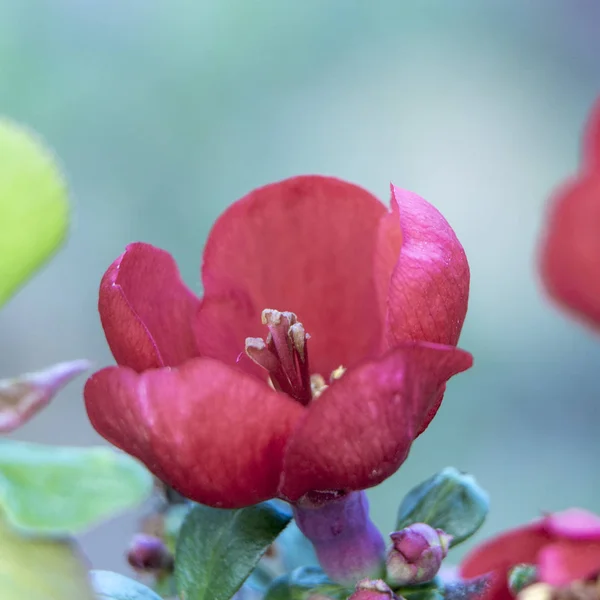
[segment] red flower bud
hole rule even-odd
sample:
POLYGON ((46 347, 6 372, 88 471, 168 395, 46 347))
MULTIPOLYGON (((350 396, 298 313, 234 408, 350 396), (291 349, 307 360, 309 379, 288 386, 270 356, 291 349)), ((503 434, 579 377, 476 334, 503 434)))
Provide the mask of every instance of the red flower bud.
POLYGON ((163 571, 170 570, 173 566, 173 558, 165 544, 160 538, 146 534, 137 534, 133 539, 130 545, 127 555, 127 559, 129 563, 134 569, 142 571, 163 571))
POLYGON ((585 128, 581 162, 577 173, 557 189, 550 202, 540 249, 540 269, 543 282, 549 294, 562 305, 600 330, 600 244, 600 97, 592 109, 585 128))
POLYGON ((391 589, 384 581, 379 579, 375 580, 364 579, 357 583, 355 591, 347 600, 398 600, 398 598, 391 589))
POLYGON ((434 578, 441 566, 443 560, 447 554, 452 536, 439 529, 435 529, 425 523, 416 523, 400 531, 390 534, 393 544, 389 551, 386 563, 387 567, 388 581, 395 585, 412 585, 427 582, 434 578))

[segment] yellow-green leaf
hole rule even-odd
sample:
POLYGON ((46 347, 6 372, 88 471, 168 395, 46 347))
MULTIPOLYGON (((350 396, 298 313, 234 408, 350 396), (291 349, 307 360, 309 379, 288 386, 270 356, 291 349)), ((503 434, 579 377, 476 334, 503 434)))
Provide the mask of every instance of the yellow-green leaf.
POLYGON ((0 119, 0 306, 53 254, 63 241, 68 227, 68 206, 66 185, 52 154, 35 135, 7 120, 0 119))
POLYGON ((140 504, 152 492, 153 478, 140 462, 125 454, 108 447, 84 448, 51 446, 7 440, 0 442, 0 506, 10 524, 21 531, 38 534, 61 535, 78 533, 117 513, 140 504))
POLYGON ((94 600, 86 569, 78 554, 76 547, 71 542, 21 536, 9 528, 7 524, 0 519, 0 599, 5 600, 94 600))

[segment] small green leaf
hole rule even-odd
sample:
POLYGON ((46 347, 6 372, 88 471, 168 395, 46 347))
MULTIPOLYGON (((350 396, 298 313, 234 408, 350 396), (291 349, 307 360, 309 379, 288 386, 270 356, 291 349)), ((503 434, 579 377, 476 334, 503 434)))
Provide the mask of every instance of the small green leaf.
POLYGON ((55 447, 15 441, 0 441, 0 505, 9 523, 20 530, 39 534, 60 535, 77 533, 123 510, 136 506, 150 494, 153 484, 152 476, 139 462, 125 454, 106 447, 89 448, 55 447))
POLYGON ((21 536, 0 519, 0 597, 4 600, 93 600, 94 597, 88 581, 87 572, 74 545, 65 541, 34 538, 21 536))
POLYGON ((97 570, 90 572, 91 583, 96 595, 96 600, 161 600, 161 597, 149 588, 138 582, 122 575, 113 572, 97 570))
POLYGON ((508 586, 515 597, 526 587, 536 582, 537 580, 537 569, 535 565, 522 563, 511 568, 508 575, 508 586))
POLYGON ((489 501, 487 493, 479 486, 471 475, 465 474, 452 467, 448 467, 411 490, 404 499, 399 509, 396 529, 400 530, 414 523, 421 522, 440 529, 453 536, 450 546, 454 546, 463 541, 475 533, 483 523, 489 510, 489 501))
POLYGON ((265 551, 292 519, 290 515, 280 510, 272 503, 267 502, 255 506, 234 510, 217 509, 199 505, 193 508, 184 521, 179 537, 176 551, 175 574, 178 590, 183 600, 229 600, 249 576, 265 551))
POLYGON ((279 577, 275 579, 267 591, 264 600, 308 600, 312 597, 319 598, 330 598, 334 600, 342 600, 351 595, 352 591, 330 580, 320 567, 314 566, 300 567, 288 574, 279 577))
POLYGON ((265 593, 264 600, 291 600, 293 598, 289 580, 289 575, 283 575, 276 578, 271 584, 265 593))
POLYGON ((406 600, 444 600, 443 591, 438 589, 436 586, 432 588, 428 588, 420 589, 421 588, 404 589, 400 592, 397 592, 397 596, 398 595, 406 600))
POLYGON ((65 238, 68 225, 68 206, 65 182, 50 151, 33 134, 6 120, 0 119, 0 306, 55 252, 65 238))

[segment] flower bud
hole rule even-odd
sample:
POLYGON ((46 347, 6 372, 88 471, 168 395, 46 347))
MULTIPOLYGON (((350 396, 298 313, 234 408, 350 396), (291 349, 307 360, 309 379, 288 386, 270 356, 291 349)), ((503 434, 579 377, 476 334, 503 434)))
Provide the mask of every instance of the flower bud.
POLYGON ((173 558, 165 544, 160 538, 146 534, 137 534, 133 539, 130 545, 127 555, 127 559, 129 563, 134 569, 142 571, 167 571, 172 569, 173 565, 173 558))
POLYGON ((41 371, 23 374, 16 378, 0 380, 0 433, 8 433, 20 427, 46 406, 59 391, 74 378, 90 368, 91 362, 81 359, 56 364, 41 371))
POLYGON ((388 580, 392 585, 410 585, 423 583, 432 580, 440 569, 443 560, 447 554, 452 536, 439 529, 435 529, 425 523, 416 523, 400 531, 390 534, 393 543, 386 560, 388 580))
POLYGON ((535 565, 525 564, 518 564, 509 571, 508 580, 508 585, 510 590, 515 596, 525 588, 530 585, 537 582, 537 570, 535 565))
POLYGON ((372 580, 368 579, 363 579, 357 583, 355 590, 348 600, 397 600, 397 597, 388 585, 383 580, 379 579, 372 580))

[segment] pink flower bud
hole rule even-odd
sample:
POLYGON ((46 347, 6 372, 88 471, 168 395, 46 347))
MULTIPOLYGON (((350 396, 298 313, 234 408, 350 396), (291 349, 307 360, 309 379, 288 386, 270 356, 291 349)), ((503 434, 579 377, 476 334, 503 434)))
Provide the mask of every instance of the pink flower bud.
POLYGON ((171 569, 173 565, 173 558, 165 544, 160 538, 146 534, 137 534, 132 541, 127 554, 127 559, 129 563, 134 569, 142 571, 166 571, 171 569))
POLYGON ((393 544, 388 553, 386 562, 387 568, 388 581, 394 585, 409 585, 423 583, 432 580, 440 569, 443 560, 447 554, 452 536, 439 529, 435 529, 425 523, 416 523, 400 531, 390 534, 393 544))
POLYGON ((387 584, 381 579, 372 580, 364 579, 357 583, 354 593, 347 600, 398 600, 398 598, 387 584))
POLYGON ((81 359, 56 364, 41 371, 23 374, 16 378, 0 380, 0 433, 8 433, 20 427, 24 424, 49 403, 59 390, 77 376, 90 368, 91 362, 81 359))

